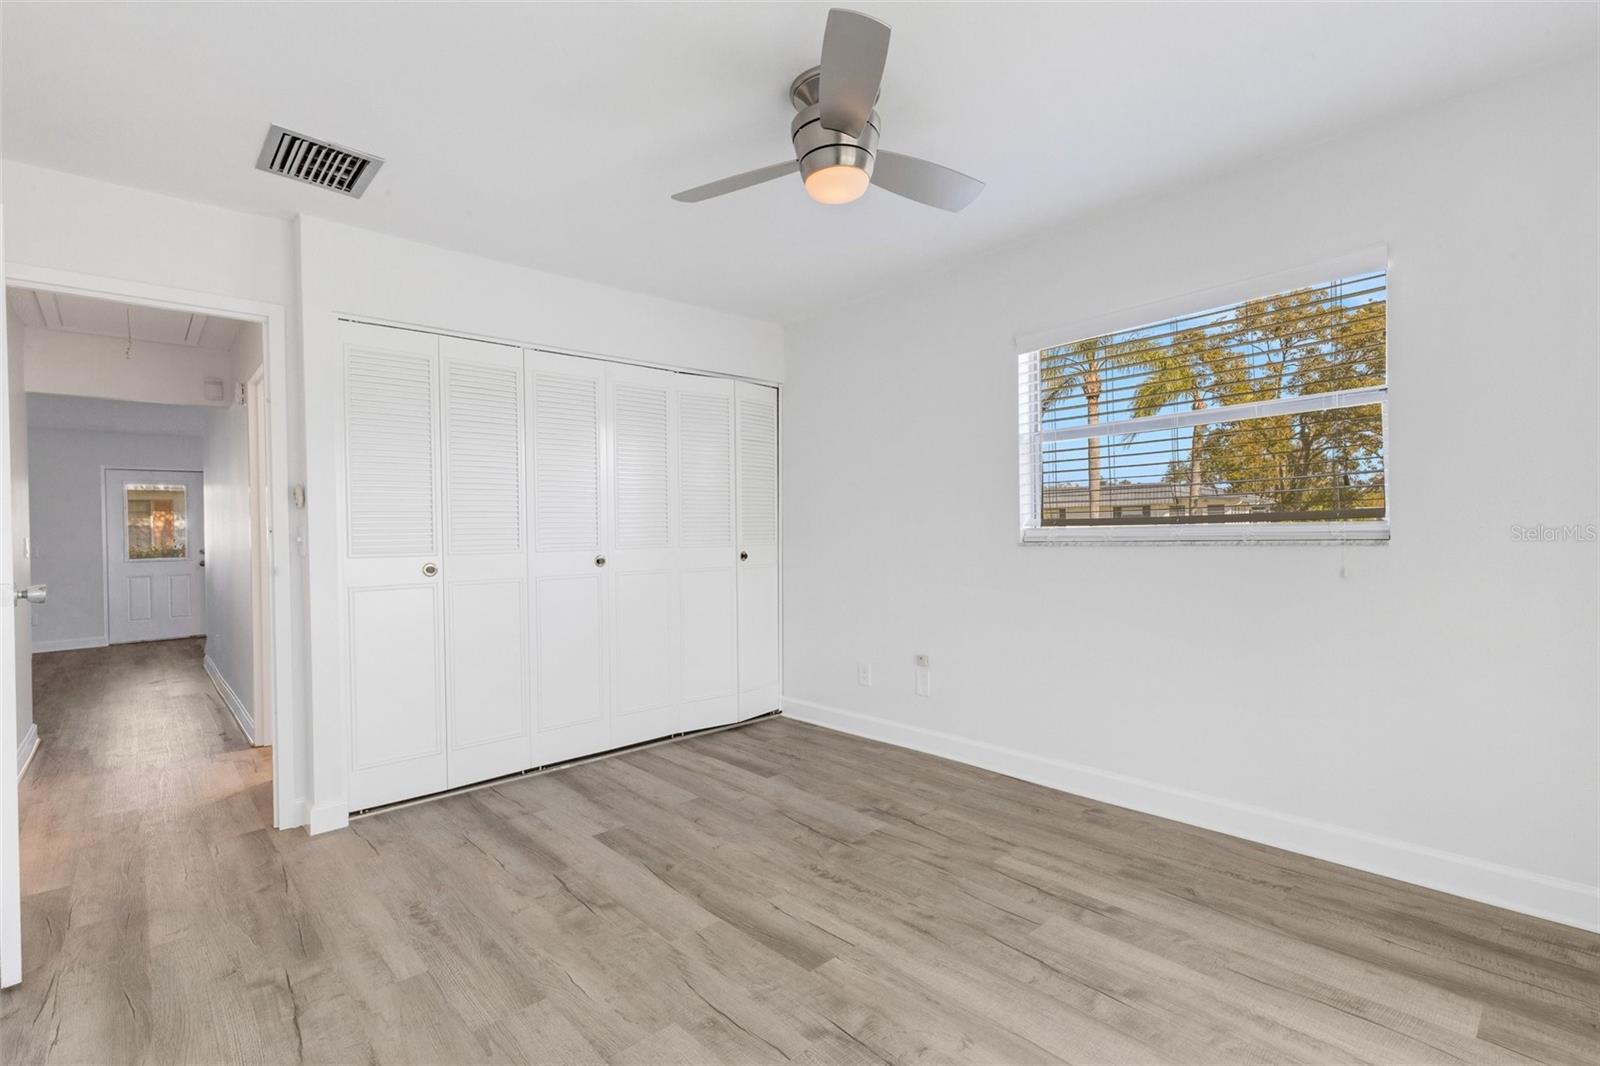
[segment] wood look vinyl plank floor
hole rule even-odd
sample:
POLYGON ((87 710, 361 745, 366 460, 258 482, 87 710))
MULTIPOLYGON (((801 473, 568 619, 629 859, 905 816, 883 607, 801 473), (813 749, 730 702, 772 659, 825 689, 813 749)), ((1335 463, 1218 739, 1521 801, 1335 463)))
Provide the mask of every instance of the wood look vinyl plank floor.
POLYGON ((1600 937, 911 752, 777 718, 373 816, 321 838, 270 829, 270 751, 246 746, 203 671, 198 640, 46 654, 35 658, 36 714, 43 745, 22 787, 24 984, 0 995, 0 1062, 29 1063, 807 1063, 1600 1063, 1600 937))

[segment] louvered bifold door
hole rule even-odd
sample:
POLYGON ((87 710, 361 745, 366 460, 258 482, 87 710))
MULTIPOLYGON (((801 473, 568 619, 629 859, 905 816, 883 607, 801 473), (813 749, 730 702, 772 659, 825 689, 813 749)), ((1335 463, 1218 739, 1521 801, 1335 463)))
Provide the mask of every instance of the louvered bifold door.
POLYGON ((674 439, 677 455, 677 553, 681 628, 680 649, 680 730, 700 729, 739 720, 737 628, 738 582, 734 495, 734 384, 732 380, 676 374, 676 408, 674 439))
POLYGON ((738 574, 739 712, 741 719, 778 709, 780 695, 779 554, 777 390, 740 381, 735 387, 737 448, 736 495, 739 557, 738 574))
POLYGON ((612 572, 606 555, 609 521, 607 502, 609 449, 606 429, 605 364, 599 361, 529 350, 526 354, 530 564, 529 626, 532 645, 534 735, 532 764, 543 765, 607 749, 610 745, 610 600, 612 572))
POLYGON ((341 610, 342 661, 349 716, 352 811, 442 790, 447 784, 443 635, 444 595, 439 575, 441 558, 438 339, 423 333, 356 324, 344 325, 343 458, 340 478, 343 591, 341 610))
POLYGON ((447 699, 448 785, 455 787, 526 769, 532 765, 532 717, 528 686, 527 546, 525 524, 523 352, 519 348, 447 337, 439 339, 442 410, 445 632, 447 699))
POLYGON ((680 638, 677 553, 674 534, 677 524, 677 453, 673 446, 675 373, 612 363, 606 370, 611 454, 612 537, 607 569, 611 572, 613 613, 612 746, 661 737, 680 730, 680 638))

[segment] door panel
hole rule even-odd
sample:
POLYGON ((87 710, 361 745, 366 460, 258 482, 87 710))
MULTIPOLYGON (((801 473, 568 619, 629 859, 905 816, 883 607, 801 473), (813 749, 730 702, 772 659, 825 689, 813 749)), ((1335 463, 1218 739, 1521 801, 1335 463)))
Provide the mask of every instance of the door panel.
POLYGON ((773 388, 741 382, 736 384, 737 420, 737 491, 740 558, 738 604, 739 657, 739 716, 748 717, 779 708, 781 656, 779 627, 777 393, 773 388))
POLYGON ((445 630, 448 670, 448 777, 451 788, 525 769, 532 765, 532 713, 528 690, 527 569, 524 504, 523 359, 521 349, 446 337, 439 339, 442 403, 444 560, 442 566, 448 604, 445 630))
MULTIPOLYGON (((628 716, 646 712, 672 712, 677 704, 672 657, 672 635, 675 629, 673 571, 669 569, 619 571, 615 576, 617 668, 615 678, 615 715, 628 716)), ((675 721, 657 719, 663 731, 675 731, 675 721)), ((650 722, 629 725, 629 731, 655 728, 650 722)))
POLYGON ((606 586, 601 577, 581 574, 535 578, 535 626, 540 636, 537 646, 538 701, 537 728, 541 740, 568 754, 553 756, 546 750, 535 751, 539 763, 557 761, 583 752, 572 745, 563 745, 550 737, 576 726, 588 727, 587 734, 597 738, 591 751, 604 750, 609 733, 604 664, 606 586))
POLYGON ((525 352, 529 444, 531 557, 530 629, 534 655, 533 686, 533 765, 543 765, 610 748, 610 603, 612 570, 605 564, 609 521, 606 478, 608 443, 603 362, 534 351, 525 352))
POLYGON ((677 557, 679 580, 681 651, 681 729, 698 729, 738 720, 737 617, 737 547, 735 539, 735 433, 734 382, 723 379, 678 375, 675 436, 678 459, 679 512, 677 557))
POLYGON ((360 809, 442 790, 447 786, 444 770, 444 718, 439 712, 443 697, 438 635, 441 625, 437 586, 415 585, 390 588, 362 588, 350 590, 348 601, 350 631, 349 672, 353 756, 352 809, 360 809))
POLYGON ((447 586, 446 644, 448 651, 448 700, 449 786, 454 787, 526 769, 530 764, 530 723, 526 698, 524 661, 527 654, 525 582, 520 578, 509 581, 448 581, 447 586))
POLYGON ((346 673, 351 719, 351 806, 357 810, 447 788, 444 588, 441 581, 439 367, 437 338, 416 332, 358 324, 345 324, 343 511, 346 673))
POLYGON ((609 555, 613 586, 613 696, 612 747, 679 732, 679 637, 676 578, 677 556, 673 542, 676 519, 676 457, 672 444, 675 377, 672 372, 612 364, 606 368, 609 425, 613 445, 611 456, 614 544, 609 555))
POLYGON ((202 476, 198 473, 154 470, 106 470, 104 496, 107 597, 107 639, 112 644, 178 638, 204 634, 202 585, 204 533, 202 476))
POLYGON ((191 582, 188 575, 168 575, 169 610, 173 618, 189 618, 191 614, 191 582))
POLYGON ((127 578, 128 592, 127 618, 132 621, 149 621, 152 617, 153 594, 152 589, 153 579, 147 575, 138 575, 127 578))

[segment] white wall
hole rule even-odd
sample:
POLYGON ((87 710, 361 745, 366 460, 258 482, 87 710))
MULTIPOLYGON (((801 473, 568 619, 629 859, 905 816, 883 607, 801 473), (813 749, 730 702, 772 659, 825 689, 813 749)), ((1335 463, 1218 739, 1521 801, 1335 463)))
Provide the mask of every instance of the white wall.
POLYGON ((28 398, 29 476, 33 490, 31 516, 33 582, 49 585, 48 603, 34 608, 33 638, 35 651, 102 644, 106 641, 105 570, 103 531, 103 468, 201 470, 205 458, 203 437, 208 411, 202 408, 30 394, 28 398))
POLYGON ((255 703, 253 652, 253 597, 248 420, 245 406, 239 402, 239 387, 262 363, 261 327, 251 323, 242 328, 235 352, 230 357, 227 371, 230 406, 206 408, 203 446, 206 568, 205 586, 207 635, 206 654, 245 710, 249 723, 260 721, 255 703))
MULTIPOLYGON (((6 351, 8 355, 8 390, 12 537, 11 552, 14 583, 20 588, 31 584, 31 567, 27 549, 30 519, 28 469, 27 411, 22 359, 24 326, 6 310, 6 351)), ((16 738, 20 754, 33 726, 32 703, 32 607, 20 606, 15 609, 16 640, 15 645, 16 738)))
POLYGON ((130 355, 127 340, 32 327, 25 329, 21 350, 27 392, 108 398, 151 403, 208 404, 223 406, 237 399, 236 395, 213 401, 206 398, 206 379, 228 379, 233 372, 231 352, 140 340, 133 341, 130 355))
POLYGON ((797 716, 955 756, 1080 792, 1591 927, 1600 926, 1596 544, 1517 542, 1512 524, 1596 523, 1597 87, 1593 63, 1494 89, 1114 210, 790 329, 782 410, 786 709, 797 716), (1074 323, 1382 243, 1392 251, 1389 312, 1392 544, 1363 548, 1304 546, 1018 546, 1014 335, 1074 323), (932 655, 932 697, 913 695, 912 655, 932 655), (872 661, 877 684, 857 686, 856 663, 872 661))
POLYGON ((355 317, 541 345, 647 363, 779 381, 784 375, 783 332, 779 326, 470 256, 304 216, 297 226, 300 273, 301 350, 306 354, 305 426, 308 452, 323 459, 307 469, 311 561, 308 635, 311 654, 314 767, 312 831, 343 826, 347 814, 344 692, 339 636, 338 464, 342 455, 342 360, 337 316, 355 317))

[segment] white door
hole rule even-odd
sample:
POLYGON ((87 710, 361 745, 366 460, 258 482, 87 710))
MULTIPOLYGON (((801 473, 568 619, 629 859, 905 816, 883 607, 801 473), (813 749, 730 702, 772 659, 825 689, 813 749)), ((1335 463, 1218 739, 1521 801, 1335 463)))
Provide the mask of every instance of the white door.
POLYGON ((734 389, 737 408, 737 493, 739 541, 738 622, 739 664, 739 718, 745 718, 778 709, 780 696, 778 521, 777 390, 767 387, 739 381, 734 389))
POLYGON ((613 608, 612 745, 619 746, 668 735, 682 729, 679 712, 680 638, 677 552, 675 547, 677 456, 673 446, 675 373, 641 367, 613 365, 606 368, 611 460, 612 535, 607 568, 611 575, 613 608))
POLYGON ((529 624, 533 650, 534 765, 546 765, 611 747, 609 660, 611 575, 604 549, 609 540, 608 471, 610 443, 606 423, 604 362, 535 351, 526 352, 529 424, 530 573, 529 624))
POLYGON ((108 616, 108 641, 113 644, 178 638, 204 634, 203 539, 202 479, 200 473, 152 470, 106 470, 105 475, 105 532, 108 616))
POLYGON ((342 511, 344 594, 341 610, 345 650, 344 672, 349 716, 352 811, 446 789, 447 785, 444 639, 445 596, 441 578, 438 338, 423 333, 346 323, 344 350, 344 469, 342 511))
POLYGON ((734 383, 729 380, 677 374, 674 436, 677 459, 676 543, 679 578, 679 620, 680 730, 694 730, 739 720, 738 638, 737 627, 738 582, 734 495, 734 383))
POLYGON ((528 693, 527 551, 524 516, 523 352, 514 347, 443 337, 439 339, 442 400, 445 632, 447 693, 448 785, 454 787, 523 770, 533 765, 531 711, 528 693))

